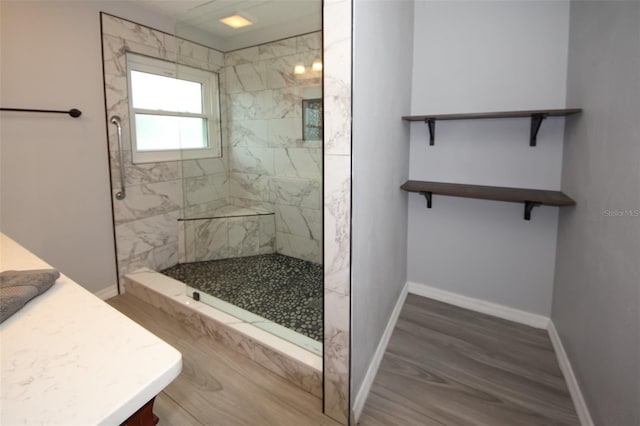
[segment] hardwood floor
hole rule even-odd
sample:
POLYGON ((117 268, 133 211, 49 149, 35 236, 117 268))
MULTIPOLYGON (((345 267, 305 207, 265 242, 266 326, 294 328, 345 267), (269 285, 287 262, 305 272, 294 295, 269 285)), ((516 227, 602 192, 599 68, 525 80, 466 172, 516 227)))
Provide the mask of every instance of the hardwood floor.
POLYGON ((279 426, 326 425, 335 426, 339 424, 322 414, 321 400, 303 391, 274 374, 217 342, 182 324, 150 305, 130 295, 125 294, 106 301, 111 305, 179 350, 183 356, 183 370, 179 377, 157 397, 154 410, 160 419, 159 426, 222 425, 270 425, 279 426))
POLYGON ((480 426, 579 425, 575 409, 546 331, 495 318, 414 295, 408 295, 360 419, 360 425, 476 425, 480 426))

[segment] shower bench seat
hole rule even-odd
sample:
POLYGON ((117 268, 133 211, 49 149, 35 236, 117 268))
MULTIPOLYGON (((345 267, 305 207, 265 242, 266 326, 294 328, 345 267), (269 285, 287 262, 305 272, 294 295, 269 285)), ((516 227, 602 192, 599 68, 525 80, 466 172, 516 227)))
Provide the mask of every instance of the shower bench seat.
POLYGON ((180 219, 178 223, 178 253, 179 263, 186 263, 274 253, 276 249, 275 244, 275 214, 264 209, 250 208, 232 205, 227 205, 216 209, 180 219))

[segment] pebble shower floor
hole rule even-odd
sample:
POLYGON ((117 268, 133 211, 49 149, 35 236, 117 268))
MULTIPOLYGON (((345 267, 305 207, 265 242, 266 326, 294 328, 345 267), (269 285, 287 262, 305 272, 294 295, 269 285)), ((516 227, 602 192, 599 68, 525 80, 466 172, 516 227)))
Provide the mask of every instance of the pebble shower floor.
POLYGON ((161 272, 190 286, 318 341, 322 341, 323 333, 323 269, 322 265, 278 254, 268 254, 255 256, 182 264, 167 269, 161 272))

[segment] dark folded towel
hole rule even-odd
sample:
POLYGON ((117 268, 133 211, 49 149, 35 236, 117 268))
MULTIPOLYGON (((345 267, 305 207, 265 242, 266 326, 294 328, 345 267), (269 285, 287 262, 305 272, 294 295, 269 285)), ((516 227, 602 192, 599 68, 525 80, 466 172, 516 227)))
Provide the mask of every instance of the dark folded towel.
POLYGON ((40 270, 10 271, 4 271, 0 273, 0 324, 23 307, 29 301, 49 289, 60 275, 58 271, 51 269, 44 269, 40 270))

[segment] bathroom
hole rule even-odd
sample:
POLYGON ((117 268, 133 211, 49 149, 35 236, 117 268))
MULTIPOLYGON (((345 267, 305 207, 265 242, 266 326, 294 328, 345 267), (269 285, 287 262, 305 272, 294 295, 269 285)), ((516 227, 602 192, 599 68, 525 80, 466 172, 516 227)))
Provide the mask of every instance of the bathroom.
MULTIPOLYGON (((363 408, 387 333, 406 288, 432 287, 431 295, 496 314, 555 326, 573 371, 573 389, 583 390, 582 413, 590 412, 595 424, 633 424, 637 416, 637 374, 637 329, 638 235, 637 218, 605 216, 601 212, 637 210, 637 119, 637 75, 627 71, 637 69, 637 6, 632 2, 448 2, 325 1, 322 7, 322 94, 324 110, 322 158, 322 252, 324 305, 322 361, 324 412, 344 425, 363 408), (435 196, 429 210, 423 197, 398 190, 408 178, 465 182, 474 179, 485 185, 527 186, 567 191, 576 201, 576 207, 535 207, 530 221, 523 221, 521 204, 435 196), (411 114, 454 113, 565 107, 583 108, 582 116, 565 119, 550 118, 543 121, 536 148, 528 145, 529 122, 525 119, 437 123, 435 145, 430 147, 425 123, 405 123, 400 117, 411 114)), ((209 249, 186 246, 186 227, 181 237, 179 222, 196 221, 176 213, 188 203, 181 180, 197 170, 177 166, 154 175, 181 177, 138 187, 173 186, 160 202, 136 204, 131 201, 144 174, 130 174, 126 198, 132 210, 156 206, 174 230, 155 241, 152 236, 128 241, 131 256, 116 255, 113 220, 119 183, 114 149, 116 130, 106 113, 100 12, 170 34, 180 33, 175 21, 132 2, 28 2, 4 0, 2 6, 2 107, 80 108, 81 118, 2 114, 2 230, 104 300, 118 294, 117 264, 162 270, 209 249)), ((229 195, 244 176, 230 170, 229 195)), ((255 158, 238 157, 242 163, 258 164, 255 158)), ((203 176, 188 176, 195 188, 203 176)), ((310 70, 316 57, 303 60, 310 70)), ((184 37, 197 41, 196 30, 184 37)), ((153 190, 141 194, 153 199, 153 190)))

